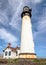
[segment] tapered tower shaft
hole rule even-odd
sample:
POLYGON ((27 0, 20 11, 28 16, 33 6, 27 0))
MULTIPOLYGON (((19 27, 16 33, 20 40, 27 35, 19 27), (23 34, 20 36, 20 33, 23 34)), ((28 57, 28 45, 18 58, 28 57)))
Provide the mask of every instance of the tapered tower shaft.
POLYGON ((21 15, 22 19, 22 27, 21 36, 21 40, 20 53, 20 57, 23 58, 36 58, 34 48, 34 43, 33 38, 32 31, 31 18, 31 9, 28 8, 30 7, 25 6, 21 15))

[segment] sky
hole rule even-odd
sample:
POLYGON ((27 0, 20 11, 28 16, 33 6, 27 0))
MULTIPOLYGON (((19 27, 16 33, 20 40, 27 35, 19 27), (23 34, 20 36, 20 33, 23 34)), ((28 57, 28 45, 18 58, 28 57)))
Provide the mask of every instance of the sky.
POLYGON ((31 20, 32 25, 32 29, 33 37, 35 48, 35 52, 37 55, 37 57, 44 58, 46 58, 46 0, 0 0, 0 53, 3 53, 3 49, 5 49, 9 42, 10 43, 11 43, 12 48, 13 47, 20 46, 21 40, 20 42, 21 38, 21 30, 22 24, 21 26, 22 22, 21 17, 21 13, 22 13, 24 5, 25 6, 29 6, 27 7, 32 8, 32 17, 31 18, 32 22, 31 20))

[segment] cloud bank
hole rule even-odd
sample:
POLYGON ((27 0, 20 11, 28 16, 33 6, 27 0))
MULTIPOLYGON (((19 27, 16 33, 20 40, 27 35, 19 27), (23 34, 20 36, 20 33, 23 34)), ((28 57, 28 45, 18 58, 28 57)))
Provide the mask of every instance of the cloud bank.
POLYGON ((18 41, 17 37, 16 37, 10 33, 6 30, 2 28, 1 30, 0 28, 0 39, 3 39, 6 43, 10 43, 8 42, 12 43, 13 46, 14 42, 16 45, 15 41, 16 43, 18 41))

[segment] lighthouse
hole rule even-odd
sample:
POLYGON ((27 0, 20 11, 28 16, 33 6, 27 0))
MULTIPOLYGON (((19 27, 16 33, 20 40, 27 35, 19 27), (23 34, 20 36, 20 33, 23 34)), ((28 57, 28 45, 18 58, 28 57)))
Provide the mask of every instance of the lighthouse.
POLYGON ((22 14, 21 12, 22 24, 21 37, 20 52, 19 56, 20 54, 20 58, 36 58, 36 55, 34 49, 34 43, 33 39, 32 30, 31 17, 32 13, 31 15, 32 10, 33 9, 31 9, 27 6, 26 5, 23 9, 23 10, 22 14))

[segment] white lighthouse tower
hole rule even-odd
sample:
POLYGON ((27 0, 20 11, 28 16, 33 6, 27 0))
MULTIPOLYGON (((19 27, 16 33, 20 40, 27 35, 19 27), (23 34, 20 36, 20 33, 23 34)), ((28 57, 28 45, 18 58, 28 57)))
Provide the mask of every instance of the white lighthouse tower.
POLYGON ((23 11, 21 15, 22 21, 22 27, 21 36, 21 40, 20 53, 20 58, 36 58, 36 55, 34 49, 34 45, 33 38, 32 31, 31 18, 31 12, 32 10, 28 8, 30 7, 26 6, 23 8, 23 11))

